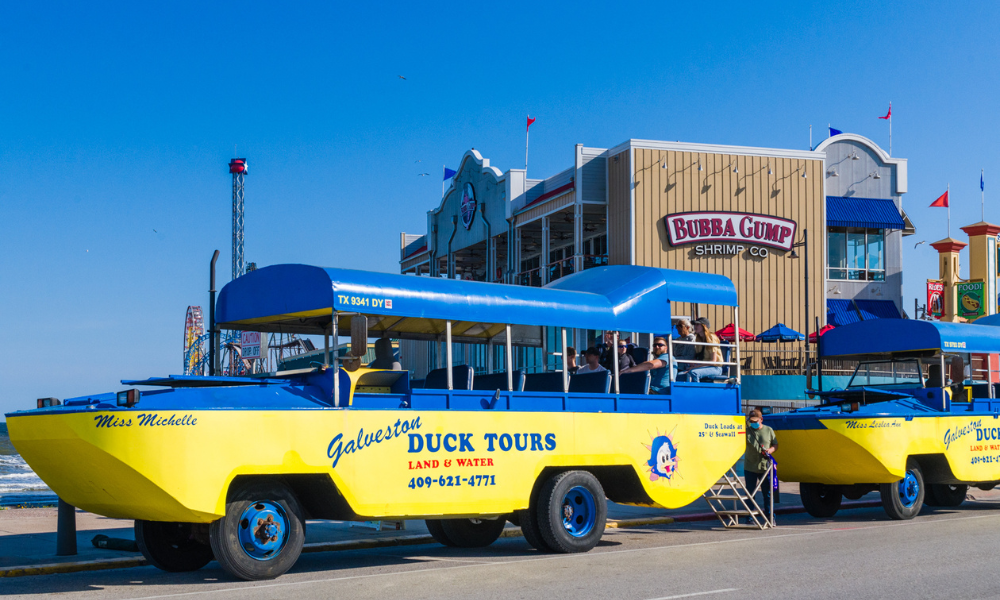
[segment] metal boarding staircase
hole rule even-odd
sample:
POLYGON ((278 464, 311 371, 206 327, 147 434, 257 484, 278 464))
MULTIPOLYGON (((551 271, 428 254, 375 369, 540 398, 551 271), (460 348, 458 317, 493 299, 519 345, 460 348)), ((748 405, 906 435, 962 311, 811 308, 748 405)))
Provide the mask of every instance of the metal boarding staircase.
POLYGON ((774 519, 774 490, 770 496, 769 519, 755 500, 755 496, 765 482, 770 485, 774 467, 772 463, 752 493, 748 491, 744 483, 732 468, 705 492, 704 497, 713 511, 726 529, 752 529, 763 530, 776 527, 774 519), (746 518, 750 521, 741 523, 740 518, 746 518))

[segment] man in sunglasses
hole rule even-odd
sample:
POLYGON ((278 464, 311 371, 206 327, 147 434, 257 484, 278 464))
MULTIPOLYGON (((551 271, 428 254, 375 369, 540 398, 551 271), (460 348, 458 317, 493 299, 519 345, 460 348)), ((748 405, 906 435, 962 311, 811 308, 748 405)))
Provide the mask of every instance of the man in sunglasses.
POLYGON ((630 368, 626 372, 635 372, 650 371, 651 378, 650 385, 650 393, 661 394, 668 392, 670 384, 670 358, 665 337, 654 337, 652 352, 653 358, 630 368))

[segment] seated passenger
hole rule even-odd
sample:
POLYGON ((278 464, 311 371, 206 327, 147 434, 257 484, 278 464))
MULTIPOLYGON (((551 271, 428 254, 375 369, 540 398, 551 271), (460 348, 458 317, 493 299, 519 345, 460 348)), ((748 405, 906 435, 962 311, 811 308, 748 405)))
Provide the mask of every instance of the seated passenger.
POLYGON ((670 380, 670 370, 671 366, 669 362, 671 358, 667 350, 667 342, 666 337, 654 337, 654 342, 651 352, 654 358, 623 371, 627 373, 635 372, 650 371, 650 383, 649 394, 663 394, 669 392, 670 380))
POLYGON ((629 352, 629 346, 626 340, 619 339, 617 349, 617 357, 619 365, 619 373, 623 372, 632 367, 636 366, 635 360, 629 352))
POLYGON ((375 360, 368 364, 369 368, 378 369, 402 370, 400 362, 395 359, 391 339, 385 338, 375 341, 375 360))
POLYGON ((599 353, 599 364, 607 370, 611 370, 613 367, 611 362, 615 351, 613 347, 614 337, 612 331, 605 331, 603 337, 603 342, 595 346, 599 353))
MULTIPOLYGON (((677 376, 680 381, 699 382, 704 378, 720 377, 722 373, 722 366, 699 365, 677 376)), ((701 317, 694 322, 696 342, 712 344, 721 344, 721 339, 710 330, 710 321, 705 317, 701 317)), ((697 346, 695 361, 723 363, 721 347, 717 346, 697 346)))
MULTIPOLYGON (((676 362, 678 370, 685 371, 691 366, 684 363, 687 360, 694 360, 697 350, 697 346, 689 344, 678 344, 674 343, 672 349, 672 355, 676 362)), ((679 321, 676 327, 679 335, 675 341, 684 342, 693 342, 697 340, 692 332, 692 327, 690 321, 684 319, 679 321)))
POLYGON ((600 352, 597 348, 592 346, 585 351, 584 357, 587 363, 577 370, 576 374, 581 374, 598 372, 607 370, 600 363, 600 352))
POLYGON ((577 355, 575 348, 567 346, 565 356, 566 354, 566 370, 571 374, 575 374, 579 368, 576 361, 577 355))

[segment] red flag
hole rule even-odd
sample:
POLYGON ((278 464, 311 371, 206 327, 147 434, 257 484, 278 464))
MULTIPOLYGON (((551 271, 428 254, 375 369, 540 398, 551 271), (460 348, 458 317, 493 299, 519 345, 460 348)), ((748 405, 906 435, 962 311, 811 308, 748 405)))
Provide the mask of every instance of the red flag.
POLYGON ((526 131, 531 127, 529 126, 537 120, 535 119, 534 119, 529 116, 527 118, 527 122, 526 131))
POLYGON ((877 117, 880 119, 890 119, 891 117, 891 104, 890 102, 889 109, 886 116, 882 117, 877 117))
POLYGON ((947 191, 943 194, 933 202, 931 203, 930 207, 949 207, 949 192, 947 191))

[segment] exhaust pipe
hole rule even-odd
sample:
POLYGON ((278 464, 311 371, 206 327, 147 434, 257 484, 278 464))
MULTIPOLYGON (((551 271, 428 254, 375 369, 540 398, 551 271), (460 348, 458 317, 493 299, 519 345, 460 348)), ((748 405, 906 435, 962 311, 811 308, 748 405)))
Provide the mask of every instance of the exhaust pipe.
POLYGON ((219 250, 215 250, 210 265, 210 292, 209 320, 210 344, 209 355, 210 375, 214 376, 218 375, 219 369, 219 355, 218 351, 219 341, 219 333, 216 327, 215 313, 216 307, 216 291, 215 287, 216 275, 216 263, 220 254, 219 250))

